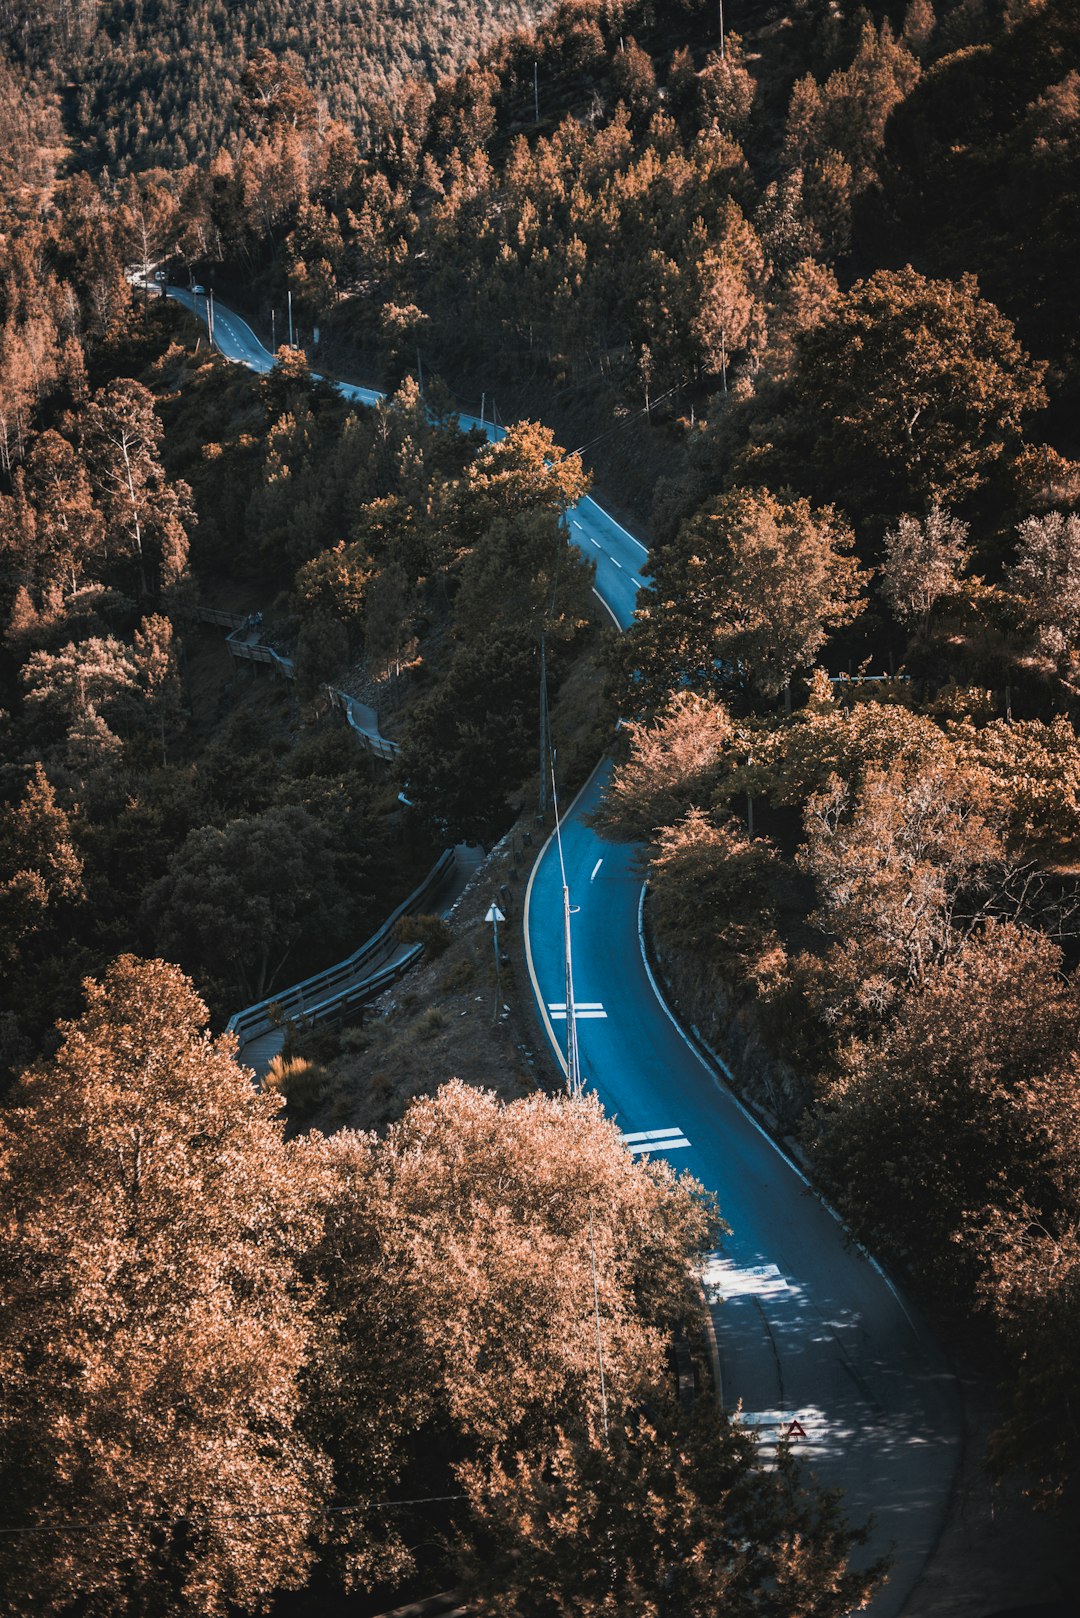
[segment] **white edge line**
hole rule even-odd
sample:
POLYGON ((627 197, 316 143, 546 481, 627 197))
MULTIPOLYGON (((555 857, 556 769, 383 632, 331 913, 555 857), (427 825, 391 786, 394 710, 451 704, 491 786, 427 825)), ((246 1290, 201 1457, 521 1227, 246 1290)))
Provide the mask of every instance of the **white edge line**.
MULTIPOLYGON (((728 1081, 729 1092, 741 1112, 834 1218, 854 1245, 887 1285, 916 1335, 920 1334, 895 1284, 878 1261, 850 1231, 839 1213, 815 1187, 769 1132, 758 1121, 738 1096, 730 1070, 720 1057, 709 1051, 728 1081)), ((564 1074, 569 1076, 565 1058, 558 1045, 536 977, 529 936, 529 913, 534 879, 554 835, 554 829, 546 840, 533 866, 526 891, 523 924, 527 964, 537 1003, 551 1043, 564 1074)), ((638 918, 639 943, 646 972, 657 999, 679 1036, 714 1080, 717 1074, 697 1046, 683 1029, 668 1006, 658 986, 647 957, 643 927, 643 913, 646 888, 644 883, 639 897, 638 918)), ((647 557, 649 549, 588 494, 585 499, 647 557)), ((561 819, 566 821, 605 760, 600 760, 561 819)), ((593 592, 621 632, 623 627, 610 604, 594 586, 593 592)), ((235 316, 247 329, 256 345, 265 354, 269 353, 241 317, 235 316)), ((199 317, 193 298, 190 310, 199 317)))
MULTIPOLYGON (((568 1080, 569 1072, 566 1059, 557 1039, 538 980, 533 959, 530 936, 530 908, 535 879, 556 833, 554 827, 539 852, 531 870, 526 890, 523 912, 523 929, 527 967, 536 1002, 540 1010, 541 1018, 560 1067, 568 1080)), ((601 758, 592 771, 561 818, 560 825, 565 823, 573 813, 578 803, 606 763, 606 758, 601 758)), ((594 591, 603 605, 607 606, 606 602, 594 591)))
POLYGON ((610 616, 617 630, 622 632, 624 627, 620 622, 616 614, 614 609, 604 596, 601 595, 598 589, 594 586, 592 592, 610 616))
MULTIPOLYGON (((840 1226, 849 1240, 884 1282, 894 1297, 917 1339, 922 1341, 922 1334, 908 1310, 896 1285, 875 1257, 853 1234, 840 1214, 812 1183, 798 1165, 753 1114, 737 1093, 732 1072, 724 1060, 709 1048, 709 1054, 728 1082, 723 1088, 750 1124, 786 1164, 840 1226)), ((716 1084, 720 1083, 715 1069, 678 1021, 663 995, 649 963, 644 934, 644 906, 647 884, 643 882, 638 903, 638 933, 641 956, 652 989, 661 1007, 681 1039, 716 1084)))

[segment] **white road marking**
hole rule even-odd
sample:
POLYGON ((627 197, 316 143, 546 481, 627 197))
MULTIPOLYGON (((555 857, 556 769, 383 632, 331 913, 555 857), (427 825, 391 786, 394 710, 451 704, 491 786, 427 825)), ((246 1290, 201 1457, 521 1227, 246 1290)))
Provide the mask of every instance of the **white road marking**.
POLYGON ((597 861, 590 875, 590 882, 592 882, 596 877, 603 863, 603 856, 597 860, 597 861))
POLYGON ((617 631, 622 632, 624 626, 621 623, 617 615, 609 602, 602 596, 598 590, 594 587, 592 592, 601 605, 608 613, 617 631))
POLYGON ((588 496, 585 499, 596 508, 613 526, 617 528, 636 546, 646 555, 648 555, 648 549, 642 542, 637 539, 607 511, 588 496))
POLYGON ((590 535, 590 542, 597 548, 603 548, 600 546, 600 542, 590 535))
POLYGON ((623 1133, 621 1138, 627 1143, 643 1141, 651 1141, 683 1135, 681 1129, 674 1127, 656 1130, 623 1133))
POLYGON ((615 557, 611 556, 609 558, 614 564, 618 568, 622 569, 622 565, 615 557))
POLYGON ((680 1129, 672 1128, 659 1130, 625 1133, 620 1136, 631 1155, 642 1155, 651 1152, 675 1150, 689 1147, 690 1143, 680 1129))
POLYGON ((723 1084, 717 1073, 680 1024, 664 998, 648 958, 644 933, 644 911, 647 883, 643 883, 638 902, 638 932, 640 953, 645 970, 656 999, 679 1037, 724 1094, 731 1099, 747 1121, 812 1193, 841 1228, 850 1242, 863 1256, 889 1289, 916 1337, 921 1341, 921 1334, 895 1284, 876 1258, 855 1238, 836 1209, 812 1184, 809 1179, 753 1115, 737 1093, 733 1074, 723 1058, 708 1045, 709 1054, 727 1083, 723 1084))
POLYGON ((791 1408, 740 1412, 736 1418, 740 1425, 752 1432, 757 1442, 759 1462, 769 1471, 775 1467, 778 1447, 787 1440, 798 1459, 807 1460, 827 1454, 829 1448, 830 1424, 820 1407, 810 1406, 796 1411, 791 1408))
POLYGON ((655 1140, 682 1135, 681 1129, 674 1127, 657 1130, 632 1132, 624 1132, 621 1138, 626 1142, 634 1142, 648 1140, 655 1140))
POLYGON ((741 1268, 719 1253, 708 1254, 702 1272, 702 1283, 710 1303, 718 1303, 737 1296, 766 1297, 789 1293, 793 1290, 774 1263, 741 1268))
POLYGON ((575 519, 572 519, 573 525, 579 529, 580 531, 584 531, 583 526, 580 522, 575 519))
MULTIPOLYGON (((576 1020, 607 1019, 607 1013, 600 1002, 574 1002, 574 1014, 576 1020)), ((567 1013, 566 1002, 548 1003, 548 1009, 553 1020, 566 1020, 567 1013)))

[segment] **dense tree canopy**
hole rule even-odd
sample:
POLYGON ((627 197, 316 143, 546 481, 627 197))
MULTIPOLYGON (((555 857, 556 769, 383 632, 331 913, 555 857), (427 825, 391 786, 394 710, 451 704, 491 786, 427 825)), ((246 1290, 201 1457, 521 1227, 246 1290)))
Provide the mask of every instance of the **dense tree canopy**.
POLYGON ((725 1600, 824 1614, 857 1598, 834 1517, 760 1477, 727 1424, 674 1418, 661 1365, 665 1335, 687 1307, 689 1260, 710 1219, 693 1192, 631 1165, 598 1114, 535 1099, 516 1112, 456 1088, 422 1104, 381 1141, 350 1135, 285 1147, 171 967, 131 963, 132 947, 173 954, 196 974, 216 1017, 356 944, 450 837, 498 838, 527 797, 541 754, 542 678, 555 693, 586 637, 592 569, 567 547, 563 518, 596 472, 652 548, 653 583, 612 667, 625 726, 602 820, 621 837, 649 839, 650 924, 707 1037, 749 1054, 737 1076, 803 1137, 847 1217, 943 1308, 984 1314, 1012 1404, 995 1453, 1062 1498, 1075 1445, 1077 1255, 1075 1009, 1080 791, 1075 325, 1078 7, 912 1, 909 7, 749 9, 719 51, 716 9, 702 0, 572 0, 480 51, 495 8, 443 0, 380 15, 351 6, 50 4, 0 13, 0 903, 3 913, 0 1061, 29 1072, 0 1131, 11 1253, 0 1347, 13 1397, 0 1450, 27 1513, 74 1513, 78 1489, 110 1525, 105 1540, 10 1561, 15 1603, 216 1611, 301 1576, 312 1554, 353 1589, 399 1578, 435 1540, 428 1516, 388 1517, 379 1502, 435 1462, 457 1561, 482 1609, 549 1612, 623 1606, 706 1611, 718 1581, 725 1600), (153 289, 155 267, 237 306, 272 345, 290 293, 299 340, 260 383, 207 353, 201 327, 153 289), (265 642, 296 661, 291 687, 252 680, 192 618, 196 601, 266 613, 265 642), (585 1234, 591 1222, 619 1423, 613 1448, 601 1449, 586 1332, 585 1234), (327 682, 363 694, 404 742, 397 778, 364 760, 328 711, 327 682), (496 445, 458 431, 443 373, 487 420, 494 394, 527 416, 496 445), (224 1500, 278 1489, 291 1520, 219 1528, 210 1502, 220 1473, 224 1500), (209 1162, 224 1108, 263 1164, 209 1162), (391 397, 367 412, 315 374, 381 379, 391 397), (87 1017, 47 1043, 88 971, 99 979, 87 1017), (188 1353, 210 1368, 170 1404, 188 1353), (262 1380, 239 1385, 240 1337, 262 1380), (159 1388, 149 1341, 167 1340, 159 1388))
MULTIPOLYGON (((121 956, 99 982, 87 980, 87 1010, 61 1029, 58 1050, 25 1072, 0 1123, 0 1206, 5 1234, 0 1270, 0 1364, 10 1396, 0 1420, 0 1477, 21 1526, 51 1530, 4 1539, 4 1611, 186 1612, 209 1615, 261 1607, 277 1589, 302 1583, 318 1546, 348 1588, 368 1588, 413 1569, 431 1504, 445 1508, 452 1542, 437 1571, 489 1590, 493 1555, 552 1589, 551 1546, 524 1501, 533 1486, 593 1498, 607 1533, 628 1546, 640 1536, 642 1495, 660 1492, 655 1527, 677 1567, 704 1531, 717 1545, 709 1583, 736 1553, 735 1584, 784 1582, 800 1610, 825 1617, 866 1590, 872 1578, 846 1570, 853 1539, 829 1498, 758 1469, 752 1443, 712 1409, 677 1437, 642 1420, 646 1401, 666 1426, 675 1416, 666 1371, 667 1335, 699 1309, 694 1259, 719 1233, 711 1198, 664 1163, 634 1160, 597 1103, 535 1095, 509 1106, 458 1083, 416 1103, 383 1139, 351 1133, 287 1142, 272 1092, 255 1090, 228 1042, 208 1038, 205 1009, 177 968, 121 956), (625 1487, 603 1501, 596 1492, 601 1411, 595 1332, 601 1330, 612 1431, 628 1434, 625 1487), (517 1513, 504 1511, 508 1489, 522 1491, 517 1513)), ((601 1540, 581 1536, 562 1598, 573 1604, 607 1582, 611 1562, 601 1540)), ((627 1565, 628 1591, 667 1575, 637 1558, 627 1565)))
POLYGON ((767 489, 736 489, 705 508, 684 525, 676 539, 656 552, 652 565, 654 579, 622 655, 638 680, 646 703, 681 681, 704 691, 753 688, 766 696, 776 696, 798 671, 812 663, 831 629, 848 622, 860 612, 859 590, 864 577, 849 554, 854 537, 832 509, 814 510, 805 499, 772 495, 767 489))
POLYGON ((854 490, 853 471, 871 458, 878 500, 953 503, 979 489, 1004 451, 1019 441, 1025 418, 1046 401, 1041 382, 1044 366, 1031 360, 1017 341, 1012 323, 980 295, 974 276, 951 282, 931 281, 909 267, 900 271, 877 271, 839 299, 820 323, 799 340, 798 381, 800 400, 815 438, 814 455, 847 490, 854 490))
POLYGON ((516 0, 496 7, 486 0, 442 0, 406 18, 388 18, 373 8, 358 12, 336 0, 313 0, 303 7, 272 0, 253 11, 223 12, 208 4, 170 4, 135 18, 119 3, 98 10, 49 4, 38 9, 31 27, 4 26, 21 52, 55 71, 79 67, 81 78, 75 112, 80 136, 94 143, 101 159, 124 170, 151 167, 174 168, 230 145, 246 122, 279 121, 290 129, 316 119, 320 102, 335 118, 374 132, 389 126, 388 104, 400 97, 409 77, 438 76, 468 56, 496 28, 530 20, 535 8, 516 0))
POLYGON ((207 1039, 205 1009, 175 967, 123 957, 88 991, 88 1010, 65 1028, 57 1055, 26 1073, 0 1123, 0 1182, 4 1229, 0 1353, 7 1396, 0 1428, 0 1468, 11 1513, 19 1522, 89 1523, 94 1529, 3 1540, 5 1610, 62 1613, 75 1601, 94 1611, 225 1612, 234 1601, 249 1606, 304 1575, 322 1482, 322 1462, 297 1430, 297 1374, 308 1351, 310 1313, 295 1289, 295 1259, 314 1229, 302 1187, 289 1172, 274 1101, 255 1092, 227 1046, 207 1039))
POLYGON ((659 1432, 640 1414, 612 1433, 609 1441, 576 1445, 565 1435, 543 1469, 521 1459, 485 1474, 477 1468, 465 1474, 478 1523, 479 1544, 468 1562, 484 1618, 506 1613, 515 1618, 600 1618, 615 1610, 667 1617, 708 1618, 718 1610, 742 1618, 771 1608, 804 1618, 840 1618, 862 1605, 878 1569, 862 1575, 845 1567, 851 1541, 831 1501, 785 1496, 786 1467, 778 1480, 745 1469, 747 1438, 708 1409, 671 1431, 659 1432), (595 1558, 587 1548, 603 1544, 604 1558, 595 1558))

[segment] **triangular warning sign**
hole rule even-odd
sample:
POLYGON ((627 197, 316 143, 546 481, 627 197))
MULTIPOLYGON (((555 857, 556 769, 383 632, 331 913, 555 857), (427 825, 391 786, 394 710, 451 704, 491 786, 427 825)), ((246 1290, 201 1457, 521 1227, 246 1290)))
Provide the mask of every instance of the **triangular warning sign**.
POLYGON ((785 1438, 790 1441, 798 1441, 806 1438, 807 1434, 801 1423, 797 1419, 793 1419, 789 1425, 785 1434, 785 1438))

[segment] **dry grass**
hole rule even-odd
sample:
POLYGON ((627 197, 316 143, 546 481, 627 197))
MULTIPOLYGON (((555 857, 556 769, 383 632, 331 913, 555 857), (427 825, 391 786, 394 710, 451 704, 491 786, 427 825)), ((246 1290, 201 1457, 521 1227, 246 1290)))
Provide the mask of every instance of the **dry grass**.
POLYGON ((325 1033, 302 1036, 290 1045, 290 1056, 321 1061, 323 1074, 316 1105, 305 1108, 305 1121, 326 1131, 342 1127, 380 1130, 403 1113, 410 1101, 455 1077, 513 1100, 526 1094, 548 1078, 531 1004, 514 925, 508 926, 499 943, 510 946, 500 967, 502 993, 497 998, 492 928, 483 918, 493 900, 507 907, 506 889, 511 893, 509 921, 518 923, 527 864, 514 865, 513 843, 496 848, 459 901, 449 926, 450 941, 438 959, 424 959, 403 981, 366 1012, 364 1023, 328 1037, 325 1033), (327 1038, 334 1039, 334 1054, 327 1059, 327 1038))

